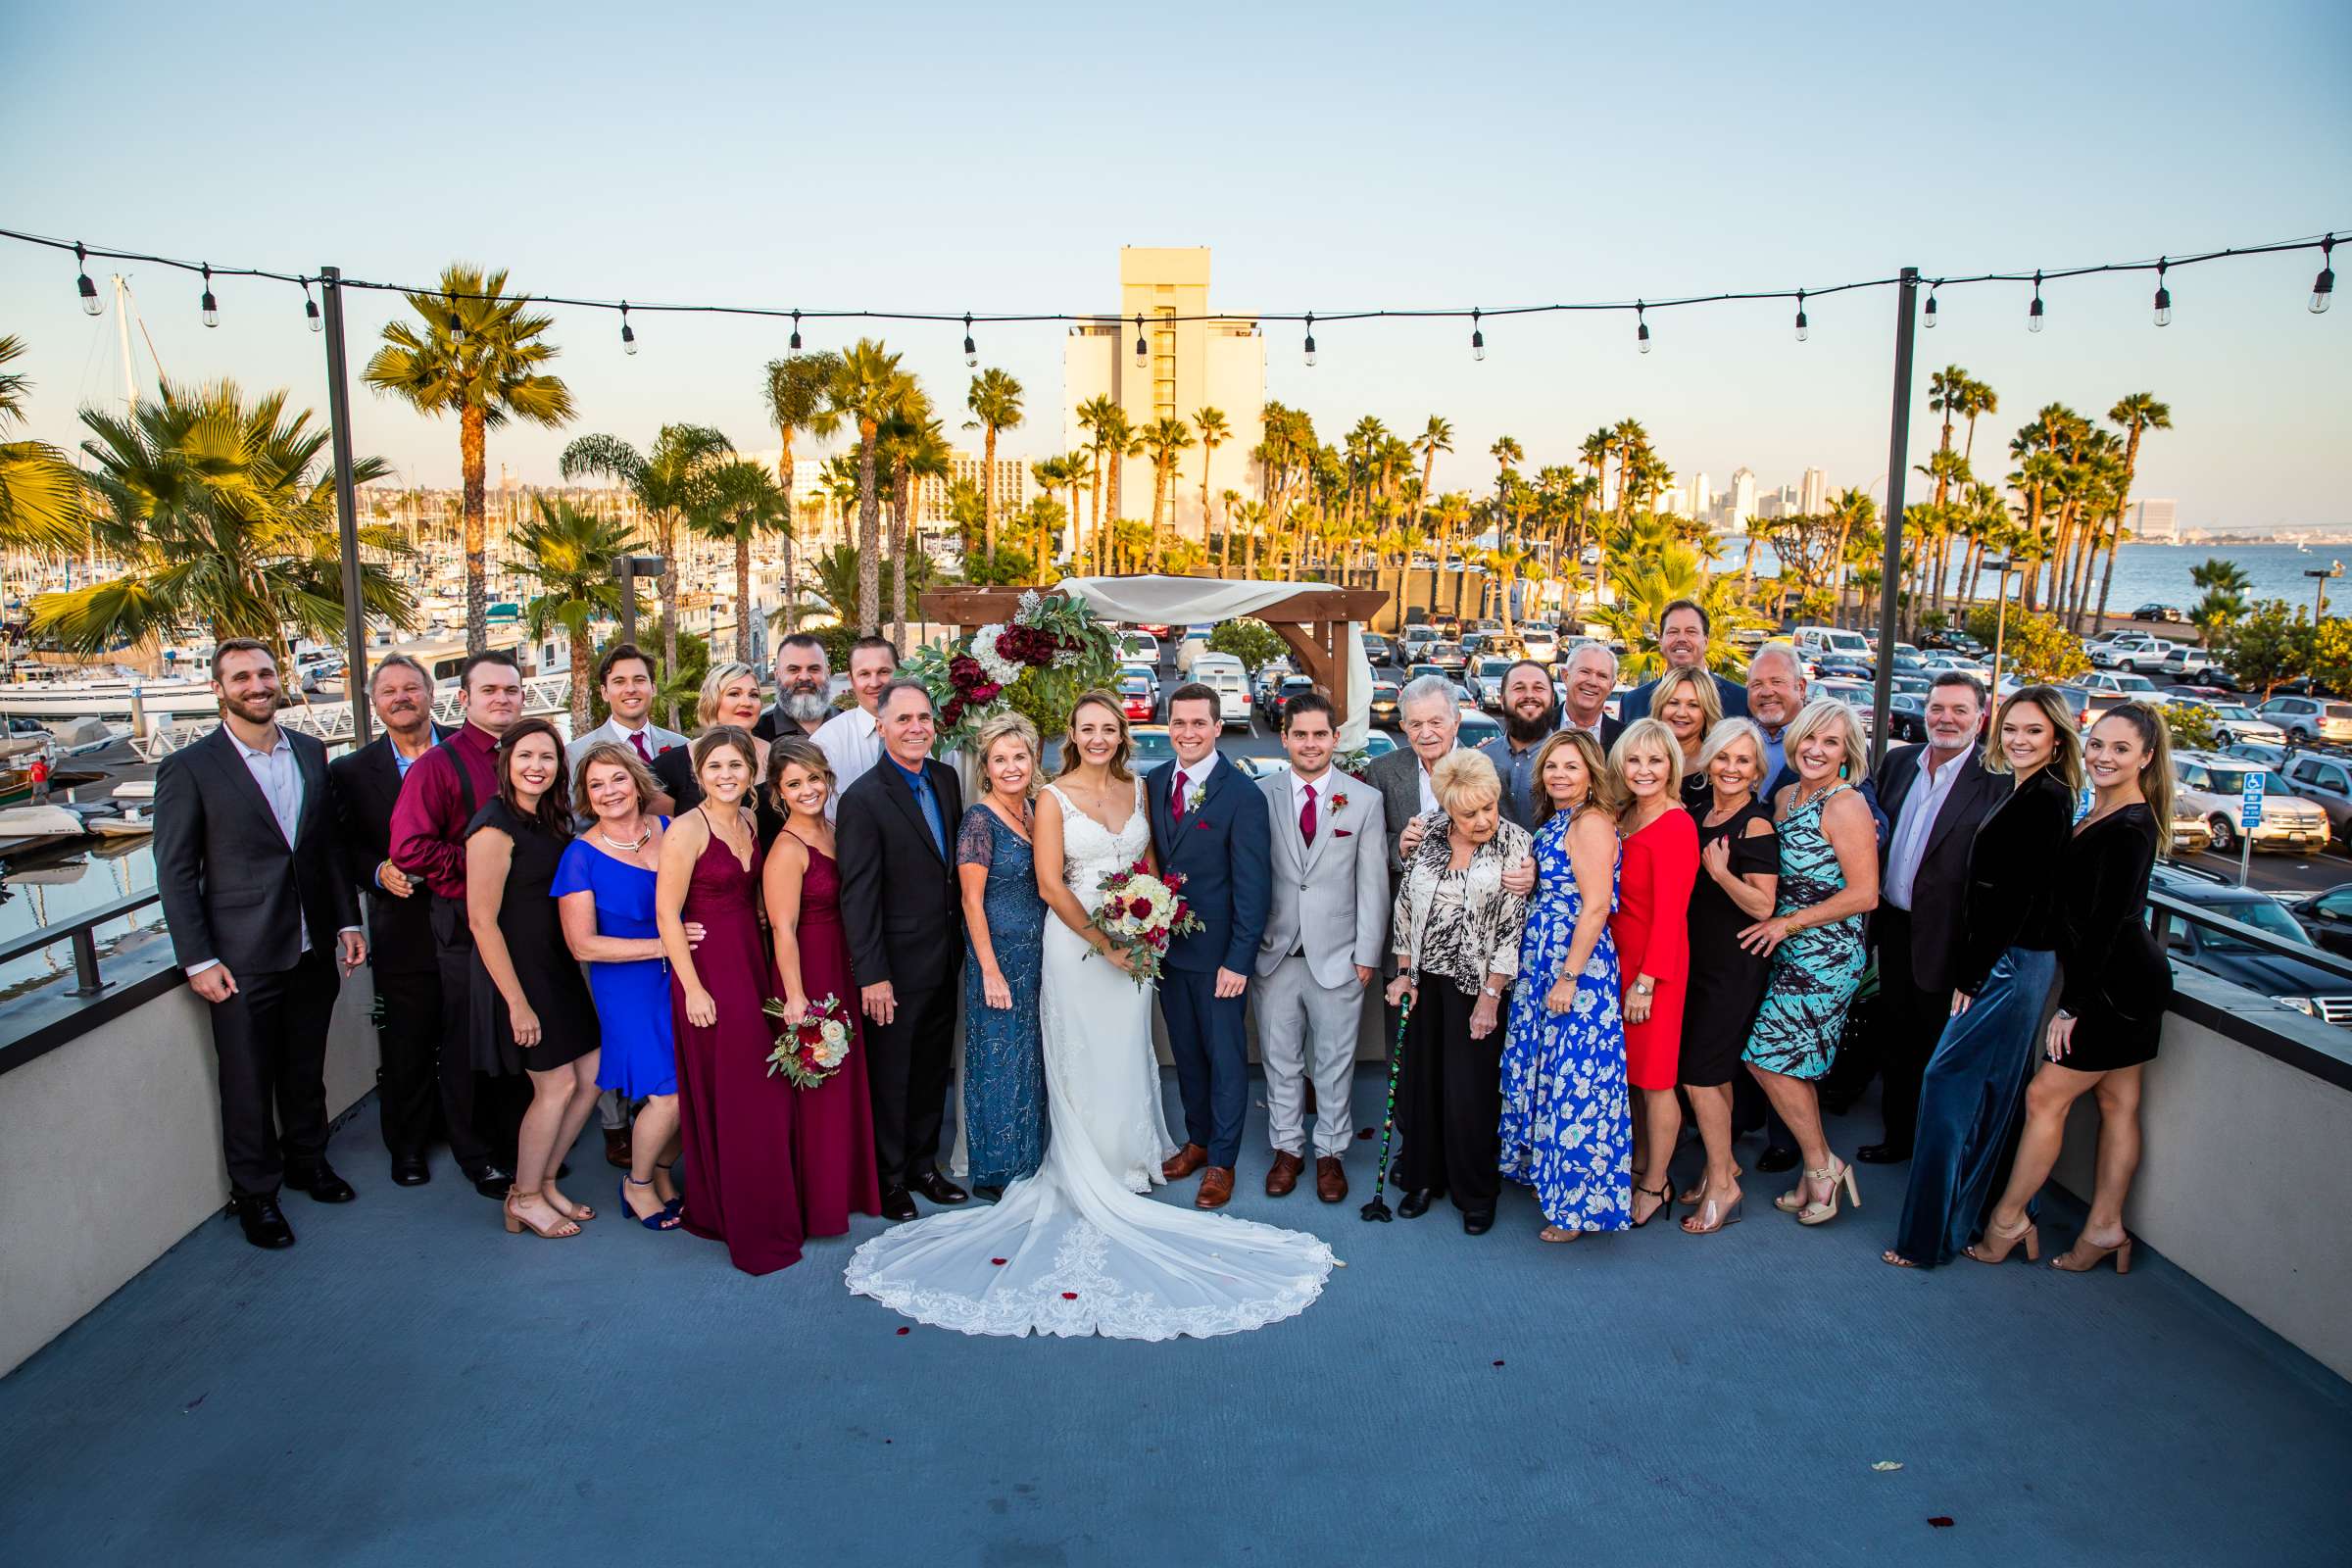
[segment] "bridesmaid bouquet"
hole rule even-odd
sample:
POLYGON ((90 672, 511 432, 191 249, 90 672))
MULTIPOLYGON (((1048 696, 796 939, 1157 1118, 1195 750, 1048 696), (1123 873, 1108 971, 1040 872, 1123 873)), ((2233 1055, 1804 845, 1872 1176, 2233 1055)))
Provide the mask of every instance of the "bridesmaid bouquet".
MULTIPOLYGON (((769 1077, 781 1072, 800 1090, 819 1088, 847 1063, 853 1036, 846 1006, 836 996, 830 995, 809 1004, 800 1024, 785 1025, 767 1058, 769 1077)), ((781 1020, 786 1007, 782 1000, 768 1000, 762 1009, 771 1017, 781 1020)))
POLYGON ((1139 860, 1129 867, 1109 874, 1102 881, 1103 896, 1093 916, 1094 924, 1112 940, 1128 950, 1131 959, 1131 976, 1139 987, 1155 982, 1162 972, 1168 942, 1174 937, 1196 933, 1205 928, 1180 893, 1185 878, 1171 871, 1163 877, 1152 873, 1147 860, 1139 860))

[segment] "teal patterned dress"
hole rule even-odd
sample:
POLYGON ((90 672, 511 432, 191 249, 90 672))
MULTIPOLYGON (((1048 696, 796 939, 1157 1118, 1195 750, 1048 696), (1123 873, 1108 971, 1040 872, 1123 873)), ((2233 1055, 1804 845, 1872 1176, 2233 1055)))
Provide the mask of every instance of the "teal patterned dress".
POLYGON ((964 1112, 969 1181, 978 1186, 1001 1188, 1035 1173, 1042 1162, 1045 1135, 1045 1092, 1039 1006, 1044 925, 1049 913, 1038 890, 1032 846, 983 804, 968 808, 957 834, 956 864, 987 867, 984 906, 989 937, 1013 1004, 1006 1010, 986 1004, 981 967, 967 935, 963 981, 965 1011, 964 1112))
MULTIPOLYGON (((1763 998, 1743 1053, 1745 1061, 1764 1071, 1813 1081, 1829 1072, 1848 1006, 1867 964, 1863 917, 1857 914, 1828 924, 1808 927, 1786 939, 1774 953, 1763 998)), ((1826 803, 1853 787, 1841 782, 1793 809, 1779 825, 1781 865, 1776 915, 1785 915, 1822 903, 1844 889, 1845 881, 1834 850, 1821 826, 1826 803)))

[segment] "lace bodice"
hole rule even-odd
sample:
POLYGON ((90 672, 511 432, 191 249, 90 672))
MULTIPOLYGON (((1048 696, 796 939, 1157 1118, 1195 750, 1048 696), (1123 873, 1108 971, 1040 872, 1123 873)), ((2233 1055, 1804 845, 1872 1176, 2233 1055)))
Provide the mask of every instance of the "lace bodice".
POLYGON ((1100 903, 1103 877, 1132 865, 1145 855, 1150 839, 1144 780, 1139 776, 1134 780, 1135 802, 1127 821, 1115 836, 1053 783, 1046 786, 1061 806, 1063 818, 1064 880, 1091 913, 1100 903))

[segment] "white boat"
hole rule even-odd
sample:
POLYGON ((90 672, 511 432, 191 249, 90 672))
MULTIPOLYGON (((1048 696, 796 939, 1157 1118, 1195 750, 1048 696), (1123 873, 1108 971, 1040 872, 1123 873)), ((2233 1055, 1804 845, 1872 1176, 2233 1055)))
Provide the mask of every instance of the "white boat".
POLYGON ((84 825, 88 831, 103 838, 137 838, 151 835, 154 828, 152 816, 127 809, 122 815, 91 818, 84 825))
POLYGON ((219 706, 206 680, 175 677, 150 679, 130 673, 93 677, 25 678, 21 665, 18 678, 0 685, 0 718, 26 718, 53 725, 86 717, 134 727, 141 717, 148 724, 216 713, 219 706))

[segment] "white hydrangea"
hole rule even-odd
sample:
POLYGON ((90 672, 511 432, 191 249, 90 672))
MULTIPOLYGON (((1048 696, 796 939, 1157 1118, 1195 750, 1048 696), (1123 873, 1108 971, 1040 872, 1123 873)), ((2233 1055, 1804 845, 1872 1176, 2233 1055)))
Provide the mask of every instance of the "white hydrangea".
POLYGON ((1025 668, 1021 663, 1004 657, 998 650, 998 641, 1007 628, 1001 622, 980 627, 971 640, 970 654, 982 667, 991 681, 1004 686, 1009 686, 1020 678, 1025 668))

